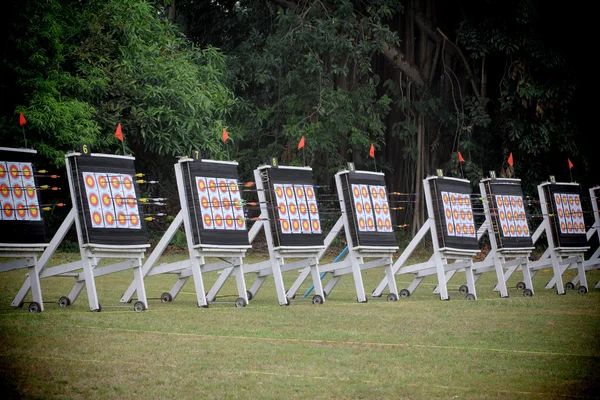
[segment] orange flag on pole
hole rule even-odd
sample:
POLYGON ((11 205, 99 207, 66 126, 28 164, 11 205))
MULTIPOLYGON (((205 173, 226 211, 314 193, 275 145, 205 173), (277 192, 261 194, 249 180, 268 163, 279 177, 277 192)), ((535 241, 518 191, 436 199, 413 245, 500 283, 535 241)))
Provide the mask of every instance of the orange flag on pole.
POLYGON ((122 142, 124 141, 123 137, 121 125, 119 122, 118 125, 116 129, 115 136, 116 138, 122 142))
POLYGON ((298 145, 297 149, 299 150, 304 147, 305 143, 305 139, 304 136, 302 136, 298 144, 298 145))
POLYGON ((376 157, 375 156, 375 152, 374 145, 372 142, 370 148, 369 152, 369 156, 372 158, 376 157))
POLYGON ((511 166, 512 168, 513 164, 513 156, 512 151, 509 156, 507 161, 510 167, 511 166))
POLYGON ((569 169, 572 169, 574 165, 568 157, 568 163, 569 169))
POLYGON ((19 118, 19 122, 20 126, 24 126, 27 122, 22 112, 21 111, 19 118))
POLYGON ((226 130, 226 128, 223 128, 222 137, 223 142, 227 142, 227 141, 229 138, 229 136, 226 130))
POLYGON ((460 151, 458 151, 458 161, 461 163, 465 162, 465 161, 460 151))

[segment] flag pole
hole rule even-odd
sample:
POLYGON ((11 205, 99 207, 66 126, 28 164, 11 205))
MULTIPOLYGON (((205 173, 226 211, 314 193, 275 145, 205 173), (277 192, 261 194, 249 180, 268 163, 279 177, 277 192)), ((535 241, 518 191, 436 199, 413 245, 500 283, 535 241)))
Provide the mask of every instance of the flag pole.
POLYGON ((124 143, 124 141, 123 139, 122 144, 123 155, 126 155, 124 143))
POLYGON ((24 140, 25 146, 26 149, 27 147, 27 141, 25 133, 24 124, 22 127, 24 140))

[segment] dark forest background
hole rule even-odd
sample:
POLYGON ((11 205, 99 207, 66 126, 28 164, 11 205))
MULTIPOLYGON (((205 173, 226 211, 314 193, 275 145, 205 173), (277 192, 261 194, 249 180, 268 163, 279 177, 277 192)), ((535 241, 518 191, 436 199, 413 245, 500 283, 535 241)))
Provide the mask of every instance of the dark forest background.
MULTIPOLYGON (((599 184, 597 135, 593 130, 593 36, 588 35, 587 12, 575 3, 560 8, 540 0, 409 0, 405 1, 361 0, 296 1, 292 0, 172 0, 168 1, 116 0, 94 1, 27 0, 5 4, 1 17, 0 110, 0 146, 25 147, 38 149, 39 164, 61 172, 66 151, 76 150, 81 142, 91 143, 95 152, 122 153, 121 143, 114 136, 116 125, 121 122, 127 152, 136 156, 137 169, 161 184, 146 187, 147 195, 170 198, 168 213, 175 214, 178 204, 173 168, 176 158, 200 149, 204 158, 237 160, 242 180, 252 180, 252 170, 269 157, 276 156, 282 164, 312 166, 316 183, 332 188, 334 174, 351 160, 360 169, 384 171, 390 191, 407 193, 406 208, 395 213, 395 222, 414 232, 427 217, 422 200, 422 179, 441 167, 446 175, 467 177, 474 186, 492 169, 502 176, 521 178, 527 195, 537 199, 536 186, 555 174, 557 181, 578 181, 584 190, 599 184), (225 146, 220 138, 224 127, 231 138, 225 146), (27 117, 27 125, 19 127, 19 112, 27 117), (307 142, 302 152, 296 149, 301 136, 307 142), (371 143, 376 147, 375 160, 368 156, 371 143), (514 167, 507 165, 508 154, 513 153, 514 167), (460 165, 457 156, 459 150, 466 161, 460 165), (575 165, 569 171, 567 158, 575 165)), ((51 218, 62 219, 59 209, 51 218)))

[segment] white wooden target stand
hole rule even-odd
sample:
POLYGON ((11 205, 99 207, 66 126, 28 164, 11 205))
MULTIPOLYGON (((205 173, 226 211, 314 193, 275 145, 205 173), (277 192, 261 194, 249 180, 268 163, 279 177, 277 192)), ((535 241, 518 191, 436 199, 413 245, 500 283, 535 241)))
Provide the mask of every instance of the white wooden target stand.
MULTIPOLYGON (((35 157, 37 151, 29 149, 21 149, 0 147, 0 257, 12 260, 0 263, 0 273, 18 269, 28 269, 28 282, 32 292, 32 301, 28 308, 30 312, 41 312, 44 308, 39 277, 35 270, 39 255, 43 252, 48 245, 45 241, 45 227, 42 215, 35 166, 35 157)), ((17 306, 22 306, 20 301, 17 306)))
MULTIPOLYGON (((207 308, 211 302, 215 302, 218 292, 228 277, 235 275, 239 296, 234 303, 238 307, 246 307, 248 300, 242 265, 246 251, 251 247, 248 240, 248 234, 237 170, 237 162, 201 159, 198 152, 195 158, 181 158, 175 165, 175 169, 181 209, 143 266, 142 272, 145 277, 167 273, 177 275, 177 281, 170 291, 161 295, 161 302, 170 302, 176 298, 189 278, 193 277, 198 307, 207 308), (179 228, 183 222, 189 254, 189 259, 173 263, 156 265, 158 260, 179 228), (209 292, 205 292, 203 274, 212 271, 220 271, 219 277, 209 292), (207 258, 219 258, 219 262, 207 263, 207 258)), ((137 289, 134 281, 122 297, 121 302, 129 302, 137 289)))
POLYGON ((243 266, 246 274, 255 274, 255 280, 248 293, 251 298, 255 296, 267 278, 273 276, 279 304, 288 305, 294 296, 285 290, 282 272, 305 268, 312 277, 316 294, 312 298, 312 304, 323 304, 325 300, 320 278, 319 256, 324 248, 321 223, 315 188, 312 176, 312 169, 308 167, 279 166, 276 158, 271 158, 270 162, 257 168, 254 172, 256 186, 261 212, 249 233, 249 241, 253 241, 262 228, 265 234, 270 260, 243 266), (297 259, 287 263, 286 259, 297 259))
POLYGON ((541 257, 536 261, 530 264, 534 276, 542 269, 550 267, 553 269, 553 278, 546 284, 545 288, 550 289, 556 286, 557 293, 561 295, 565 294, 565 287, 574 288, 573 284, 563 285, 563 273, 569 269, 577 269, 577 275, 576 280, 579 284, 578 292, 582 294, 587 293, 588 289, 584 261, 585 252, 590 248, 588 244, 581 200, 581 192, 579 183, 557 183, 552 180, 538 185, 539 199, 544 220, 536 230, 533 236, 534 243, 545 233, 548 247, 541 257))
MULTIPOLYGON (((343 260, 321 266, 320 270, 324 273, 330 273, 330 278, 324 290, 328 297, 342 276, 352 274, 354 280, 358 303, 367 303, 361 271, 383 266, 385 270, 386 276, 390 278, 388 301, 398 301, 398 293, 392 270, 392 256, 398 249, 393 231, 386 186, 383 173, 377 172, 355 170, 353 163, 348 163, 348 169, 338 172, 335 177, 338 196, 342 215, 327 236, 325 240, 326 249, 343 228, 348 245, 348 253, 343 260)), ((304 269, 291 288, 288 295, 294 295, 308 275, 308 270, 304 269)), ((322 256, 324 250, 318 255, 322 256)))
MULTIPOLYGON (((400 291, 400 297, 407 297, 414 291, 426 276, 437 275, 438 281, 437 291, 441 300, 449 300, 447 285, 448 273, 464 268, 466 276, 466 300, 476 300, 475 282, 473 272, 473 258, 479 251, 471 201, 471 191, 469 181, 464 179, 443 177, 438 170, 439 176, 430 176, 424 179, 424 191, 428 214, 428 218, 394 264, 392 270, 393 274, 413 274, 413 281, 409 287, 400 291), (430 231, 433 245, 433 255, 425 262, 413 265, 404 265, 418 245, 430 231), (448 260, 456 261, 450 264, 448 260)), ((391 278, 385 277, 373 292, 373 296, 380 296, 391 278)))
MULTIPOLYGON (((35 269, 40 278, 55 276, 74 278, 76 282, 70 293, 59 298, 59 305, 64 307, 74 303, 81 291, 85 286, 88 297, 90 311, 101 311, 102 307, 99 302, 94 278, 112 273, 129 269, 133 269, 138 297, 133 309, 138 312, 147 309, 147 303, 141 267, 145 251, 149 247, 144 217, 138 205, 139 193, 134 166, 134 157, 91 153, 85 144, 80 152, 66 154, 66 167, 73 207, 63 222, 36 264, 35 269), (81 260, 52 267, 46 265, 71 227, 75 223, 80 250, 81 260), (104 258, 125 260, 99 267, 99 262, 104 258)), ((20 303, 31 287, 30 281, 26 280, 12 305, 20 303)))
POLYGON ((481 179, 480 188, 486 221, 482 227, 483 231, 478 232, 479 236, 487 233, 490 243, 490 251, 484 260, 474 263, 473 270, 476 283, 483 273, 495 270, 498 283, 494 289, 500 292, 500 297, 510 297, 506 285, 508 277, 516 270, 521 270, 523 274, 523 281, 518 282, 516 288, 523 291, 523 296, 529 297, 534 294, 529 261, 532 252, 534 248, 528 223, 525 199, 522 191, 520 179, 496 178, 481 179))

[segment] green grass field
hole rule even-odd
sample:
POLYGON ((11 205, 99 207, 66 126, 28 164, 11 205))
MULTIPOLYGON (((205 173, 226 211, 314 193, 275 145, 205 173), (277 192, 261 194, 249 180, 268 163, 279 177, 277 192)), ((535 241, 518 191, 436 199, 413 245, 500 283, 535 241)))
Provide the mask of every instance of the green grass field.
MULTIPOLYGON (((289 306, 279 306, 271 277, 246 308, 235 308, 233 302, 237 296, 233 280, 220 293, 219 301, 206 309, 197 308, 191 279, 175 302, 164 304, 158 300, 161 293, 170 289, 175 280, 173 276, 154 276, 145 280, 150 310, 136 314, 131 306, 114 309, 133 276, 131 270, 97 278, 98 295, 104 309, 101 313, 89 312, 85 289, 72 307, 58 308, 57 298, 68 293, 74 281, 70 278, 48 278, 41 281, 46 311, 36 315, 8 307, 24 279, 25 269, 0 274, 0 379, 2 398, 35 399, 202 399, 377 399, 600 398, 600 290, 592 287, 600 278, 599 270, 588 273, 590 292, 582 295, 570 290, 564 297, 542 287, 551 277, 551 270, 541 271, 534 279, 536 295, 526 299, 513 287, 519 279, 519 272, 509 281, 511 298, 502 299, 492 290, 496 274, 487 272, 477 284, 479 301, 466 301, 457 288, 464 283, 464 274, 458 274, 448 283, 452 300, 442 303, 434 293, 435 277, 428 277, 411 296, 389 304, 384 297, 357 304, 352 275, 344 276, 323 305, 314 305, 308 300, 296 300, 289 306)), ((363 272, 366 292, 370 293, 385 274, 380 268, 363 272)), ((75 254, 58 254, 53 261, 54 265, 74 258, 75 254)), ((398 288, 407 287, 412 278, 398 275, 398 288)), ((295 270, 285 274, 287 286, 297 277, 295 270)), ((207 290, 217 277, 215 272, 205 278, 207 290)), ((166 260, 182 259, 183 255, 169 255, 166 260)), ((246 281, 249 288, 254 276, 248 275, 246 281)), ((307 281, 300 294, 312 283, 307 281)))

